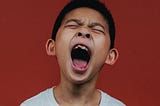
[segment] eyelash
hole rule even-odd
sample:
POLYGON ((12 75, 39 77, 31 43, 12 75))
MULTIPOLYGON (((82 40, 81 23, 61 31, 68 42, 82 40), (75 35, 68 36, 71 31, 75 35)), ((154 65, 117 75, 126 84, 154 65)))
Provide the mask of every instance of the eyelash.
MULTIPOLYGON (((97 33, 101 33, 105 34, 105 32, 101 30, 93 28, 91 29, 97 33)), ((78 27, 78 25, 77 25, 68 25, 64 26, 72 29, 74 29, 78 27)))
POLYGON ((66 25, 65 27, 73 28, 77 28, 79 26, 75 25, 66 25))

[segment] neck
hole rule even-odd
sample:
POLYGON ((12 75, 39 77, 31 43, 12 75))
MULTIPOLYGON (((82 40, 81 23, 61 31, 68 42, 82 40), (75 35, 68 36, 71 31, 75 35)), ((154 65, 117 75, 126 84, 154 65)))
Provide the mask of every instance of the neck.
POLYGON ((98 90, 96 90, 96 82, 97 78, 93 79, 92 81, 88 81, 87 83, 82 84, 78 84, 70 83, 70 82, 65 80, 61 81, 61 83, 54 89, 55 97, 59 105, 63 104, 72 106, 73 103, 73 105, 75 104, 77 105, 78 104, 82 106, 82 105, 89 104, 94 104, 94 106, 99 104, 100 98, 100 94, 98 90))

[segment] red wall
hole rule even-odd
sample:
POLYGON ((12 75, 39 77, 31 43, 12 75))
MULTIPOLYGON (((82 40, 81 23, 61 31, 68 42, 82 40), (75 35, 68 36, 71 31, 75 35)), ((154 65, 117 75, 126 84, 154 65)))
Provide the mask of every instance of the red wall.
MULTIPOLYGON (((45 43, 48 38, 50 38, 52 30, 52 26, 58 13, 62 7, 66 4, 67 0, 4 0, 0 2, 0 106, 17 106, 24 100, 34 95, 47 88, 57 84, 59 80, 59 75, 58 66, 54 57, 50 57, 46 55, 45 48, 45 43)), ((120 56, 118 61, 115 66, 111 67, 109 66, 105 66, 102 71, 99 78, 97 86, 111 95, 120 99, 129 106, 160 106, 159 97, 160 99, 160 91, 159 93, 160 85, 160 77, 159 79, 160 71, 160 61, 159 63, 160 55, 160 35, 159 31, 160 25, 160 12, 159 14, 160 6, 159 7, 160 1, 156 0, 107 0, 106 3, 112 12, 116 22, 117 29, 117 33, 116 46, 120 52, 120 56)))

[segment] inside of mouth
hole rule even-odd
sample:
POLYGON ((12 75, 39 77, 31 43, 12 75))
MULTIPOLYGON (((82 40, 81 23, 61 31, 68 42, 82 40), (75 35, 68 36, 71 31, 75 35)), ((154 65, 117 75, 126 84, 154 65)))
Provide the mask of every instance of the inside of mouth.
POLYGON ((71 54, 72 61, 74 66, 78 67, 79 68, 85 68, 88 64, 90 59, 90 55, 88 51, 84 49, 82 49, 79 47, 75 49, 72 49, 71 54))

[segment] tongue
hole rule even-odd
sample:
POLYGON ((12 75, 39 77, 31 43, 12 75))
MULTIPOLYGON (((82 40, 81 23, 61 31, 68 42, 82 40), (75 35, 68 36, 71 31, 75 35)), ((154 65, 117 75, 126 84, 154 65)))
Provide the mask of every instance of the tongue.
POLYGON ((73 59, 73 63, 75 67, 80 68, 85 68, 87 65, 87 61, 78 59, 73 59))

